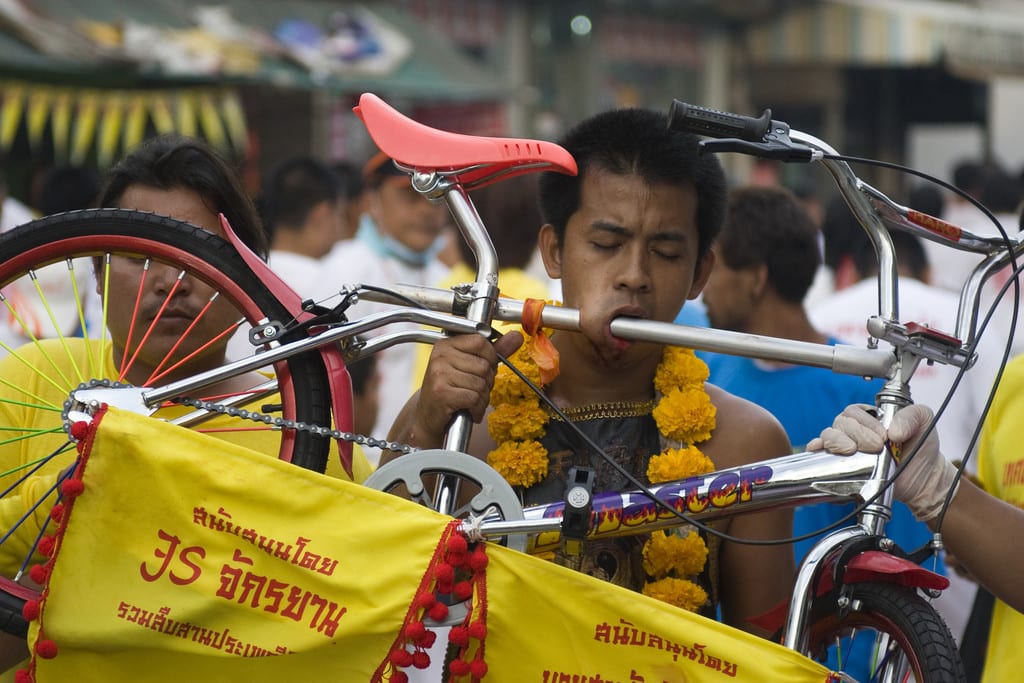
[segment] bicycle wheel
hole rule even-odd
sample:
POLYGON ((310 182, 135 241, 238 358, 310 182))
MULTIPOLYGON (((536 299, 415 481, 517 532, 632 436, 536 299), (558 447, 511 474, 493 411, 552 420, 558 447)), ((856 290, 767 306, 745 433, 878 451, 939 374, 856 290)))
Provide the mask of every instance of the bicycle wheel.
MULTIPOLYGON (((31 369, 42 381, 69 390, 85 380, 106 379, 153 387, 222 363, 227 342, 239 330, 268 319, 289 322, 289 314, 225 240, 202 229, 167 217, 137 211, 100 209, 66 213, 40 219, 1 236, 0 245, 0 313, 6 314, 6 339, 0 338, 2 352, 18 354, 18 341, 27 343, 23 355, 42 361, 31 369), (159 266, 170 274, 168 293, 144 302, 141 290, 153 286, 159 266), (115 368, 100 353, 111 351, 114 325, 129 330, 115 368), (204 287, 205 305, 197 310, 183 305, 183 287, 204 287), (127 279, 120 277, 118 261, 142 272, 127 279), (90 347, 84 362, 71 356, 83 342, 90 347)), ((320 355, 316 352, 303 354, 274 365, 269 377, 238 379, 230 392, 233 396, 255 395, 254 385, 276 378, 280 404, 262 405, 289 420, 324 426, 330 425, 330 388, 320 355)), ((304 431, 286 430, 278 451, 281 458, 308 469, 323 471, 330 439, 304 431)), ((241 420, 236 428, 267 431, 272 428, 241 420)), ((54 406, 40 404, 30 410, 52 415, 54 406)), ((232 427, 198 427, 199 431, 221 432, 232 427)), ((32 439, 36 434, 13 437, 32 439)))
POLYGON ((878 682, 956 683, 964 680, 963 669, 956 644, 946 625, 930 605, 912 589, 886 583, 861 583, 848 586, 849 607, 845 610, 838 609, 834 598, 819 600, 813 605, 807 655, 837 671, 846 673, 861 683, 878 682))
MULTIPOLYGON (((73 462, 74 452, 64 431, 62 413, 71 389, 96 379, 154 387, 223 364, 230 338, 243 328, 272 319, 287 324, 290 315, 226 240, 205 230, 173 219, 138 211, 101 209, 59 214, 34 221, 0 237, 0 423, 0 468, 5 474, 0 495, 18 495, 22 473, 56 474, 73 462)), ((325 469, 331 439, 308 431, 276 428, 239 417, 238 410, 248 410, 308 425, 330 426, 331 389, 320 353, 308 351, 253 374, 240 375, 210 389, 209 395, 190 397, 236 408, 233 415, 200 410, 172 401, 158 408, 156 416, 245 445, 319 472, 325 469)), ((46 511, 57 499, 55 487, 35 497, 28 524, 23 517, 9 529, 0 529, 0 574, 11 576, 23 572, 47 526, 46 511)), ((0 630, 23 635, 27 626, 19 611, 32 592, 0 576, 0 630)))

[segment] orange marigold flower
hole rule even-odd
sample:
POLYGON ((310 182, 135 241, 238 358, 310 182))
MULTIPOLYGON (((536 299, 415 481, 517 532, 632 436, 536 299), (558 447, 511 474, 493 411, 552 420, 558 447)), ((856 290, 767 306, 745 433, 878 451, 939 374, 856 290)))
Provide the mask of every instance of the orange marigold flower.
POLYGON ((488 416, 488 432, 497 444, 507 441, 523 441, 540 438, 543 434, 548 417, 537 401, 524 400, 516 402, 499 404, 488 416))
POLYGON ((654 381, 654 388, 664 395, 674 389, 702 385, 709 378, 709 370, 703 360, 696 356, 693 350, 676 347, 665 347, 662 360, 657 369, 654 381))
POLYGON ((706 591, 694 582, 684 579, 668 577, 645 584, 642 593, 647 596, 654 598, 688 611, 695 611, 706 603, 708 597, 706 591))
POLYGON ((542 444, 537 441, 516 442, 506 441, 488 454, 488 462, 510 485, 517 486, 530 487, 544 479, 548 470, 548 464, 547 451, 542 444))
POLYGON ((649 462, 647 472, 648 481, 654 484, 679 480, 713 471, 715 469, 712 461, 695 446, 689 446, 679 449, 669 448, 658 455, 652 456, 649 462))
POLYGON ((659 430, 666 438, 692 444, 708 440, 715 425, 716 409, 707 393, 701 388, 693 389, 675 389, 664 395, 652 412, 659 430))
POLYGON ((693 531, 682 537, 676 533, 659 532, 653 533, 645 545, 642 552, 644 570, 648 575, 657 579, 673 574, 679 577, 697 575, 703 570, 707 560, 708 550, 702 537, 693 531))

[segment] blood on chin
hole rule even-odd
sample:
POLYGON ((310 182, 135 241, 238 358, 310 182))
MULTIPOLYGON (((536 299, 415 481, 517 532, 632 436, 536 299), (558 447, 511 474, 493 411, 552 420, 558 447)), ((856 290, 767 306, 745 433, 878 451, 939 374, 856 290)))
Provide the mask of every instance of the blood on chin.
POLYGON ((601 365, 607 367, 613 367, 619 365, 624 358, 636 344, 634 342, 617 337, 611 333, 609 327, 606 325, 596 340, 593 336, 588 335, 591 351, 596 361, 601 365))

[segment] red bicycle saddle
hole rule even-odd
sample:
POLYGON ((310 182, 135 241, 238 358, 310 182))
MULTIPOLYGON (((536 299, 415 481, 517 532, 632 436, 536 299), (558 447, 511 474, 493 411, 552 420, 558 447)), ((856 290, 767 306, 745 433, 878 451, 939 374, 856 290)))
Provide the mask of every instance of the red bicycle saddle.
POLYGON ((504 178, 547 169, 574 176, 577 172, 576 162, 565 149, 553 143, 533 140, 465 135, 431 128, 408 118, 371 93, 363 93, 354 111, 364 123, 370 135, 381 151, 403 166, 422 172, 438 172, 456 176, 466 189, 475 189, 504 178))

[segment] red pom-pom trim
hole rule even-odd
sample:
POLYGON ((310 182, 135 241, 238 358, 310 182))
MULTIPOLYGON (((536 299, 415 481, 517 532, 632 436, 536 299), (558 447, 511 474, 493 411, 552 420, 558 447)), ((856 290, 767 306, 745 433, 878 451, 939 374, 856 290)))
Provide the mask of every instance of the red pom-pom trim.
POLYGON ((412 640, 422 637, 426 632, 425 625, 421 622, 411 622, 405 626, 404 633, 405 637, 412 640))
POLYGON ((398 667, 406 667, 412 664, 413 658, 412 654, 403 648, 399 648, 391 651, 389 658, 392 664, 398 667))
POLYGON ((390 683, 408 683, 409 679, 408 675, 402 671, 397 670, 390 676, 390 683))
POLYGON ((64 506, 62 503, 58 503, 53 506, 50 512, 50 517, 55 521, 59 522, 63 516, 64 510, 64 506))
POLYGON ((36 584, 45 584, 50 575, 50 569, 48 565, 36 564, 31 567, 29 571, 29 576, 36 584))
POLYGON ((455 533, 448 538, 447 545, 447 550, 451 553, 462 553, 467 551, 468 547, 468 543, 465 537, 457 533, 455 533))
POLYGON ((469 633, 467 628, 463 626, 454 626, 450 629, 449 636, 449 642, 456 646, 462 647, 468 644, 469 637, 469 633))
POLYGON ((451 564, 445 563, 439 563, 434 570, 434 575, 438 582, 445 583, 451 583, 454 579, 455 569, 451 564))
POLYGON ((486 674, 488 670, 487 664, 481 659, 476 659, 468 666, 473 677, 477 679, 483 678, 486 674))
POLYGON ((53 640, 45 639, 40 639, 35 646, 35 651, 38 656, 47 659, 51 659, 57 656, 58 652, 57 644, 53 640))
POLYGON ((40 613, 40 602, 37 600, 27 600, 22 608, 22 616, 27 621, 33 621, 37 619, 40 613))
POLYGON ((412 666, 420 670, 427 669, 430 665, 431 661, 427 652, 420 650, 418 650, 412 654, 412 666))
POLYGON ((436 643, 437 633, 433 631, 428 630, 422 635, 414 640, 414 644, 419 647, 429 649, 436 643))
POLYGON ((437 602, 427 612, 429 617, 434 620, 439 622, 444 620, 448 615, 448 608, 444 603, 437 602))
POLYGON ((470 671, 470 664, 460 659, 453 659, 449 665, 449 671, 454 676, 462 676, 468 674, 470 671))
POLYGON ((418 608, 427 609, 429 610, 437 601, 433 593, 429 592, 425 592, 418 594, 415 600, 415 606, 418 608))
POLYGON ((89 431, 90 423, 84 420, 72 423, 69 430, 71 437, 77 441, 79 441, 86 437, 89 431))
POLYGON ((453 592, 454 586, 453 582, 450 580, 438 581, 436 588, 438 593, 443 594, 450 594, 453 592))
POLYGON ((72 498, 81 494, 84 489, 84 483, 78 479, 66 479, 61 485, 61 493, 66 498, 72 498))
POLYGON ((54 550, 55 544, 55 537, 48 535, 41 537, 37 548, 40 553, 46 556, 50 556, 54 550))
POLYGON ((452 593, 457 600, 465 600, 471 597, 473 592, 473 585, 468 581, 460 581, 454 585, 452 593))
POLYGON ((485 624, 481 621, 477 621, 469 625, 468 632, 471 638, 482 641, 486 638, 487 628, 485 624))
POLYGON ((15 683, 34 683, 34 679, 32 675, 27 671, 23 669, 18 669, 15 673, 14 679, 15 683))
POLYGON ((489 559, 486 555, 482 547, 480 547, 472 552, 469 559, 469 566, 475 571, 483 570, 487 566, 489 559))

